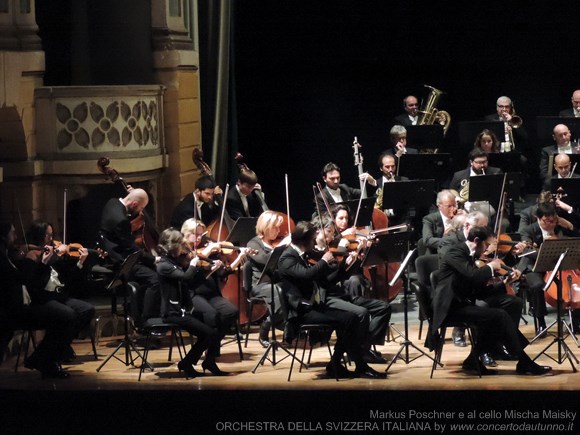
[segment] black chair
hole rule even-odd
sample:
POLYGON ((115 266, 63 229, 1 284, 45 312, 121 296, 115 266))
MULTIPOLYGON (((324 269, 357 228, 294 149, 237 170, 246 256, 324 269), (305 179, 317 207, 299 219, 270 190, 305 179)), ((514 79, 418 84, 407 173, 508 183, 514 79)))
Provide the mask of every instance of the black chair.
POLYGON ((245 261, 247 262, 243 265, 242 274, 243 281, 242 290, 244 292, 247 303, 246 305, 247 309, 247 320, 245 334, 245 342, 244 347, 247 347, 252 323, 257 319, 252 319, 255 305, 265 305, 269 312, 270 308, 270 305, 264 297, 260 297, 252 296, 251 292, 252 284, 252 265, 250 261, 245 261))
POLYGON ((182 331, 179 325, 172 323, 165 322, 162 318, 150 318, 142 325, 141 330, 145 337, 145 344, 143 352, 142 362, 139 374, 138 381, 140 381, 142 374, 147 366, 153 372, 153 366, 148 361, 149 352, 153 335, 165 335, 169 332, 171 332, 170 343, 168 357, 168 361, 171 361, 174 340, 177 345, 181 361, 186 353, 186 349, 182 334, 182 331))
MULTIPOLYGON (((285 288, 281 285, 280 299, 285 326, 285 340, 291 340, 295 341, 294 349, 291 355, 292 359, 287 380, 290 381, 295 360, 300 362, 299 372, 301 372, 303 367, 309 368, 313 349, 316 342, 320 341, 327 346, 331 360, 332 360, 332 351, 330 347, 330 338, 334 330, 330 325, 306 323, 301 323, 298 317, 289 318, 290 309, 285 288), (302 338, 303 342, 302 359, 296 358, 299 342, 302 338), (310 345, 308 360, 305 364, 304 360, 307 345, 310 345)), ((338 374, 335 366, 336 381, 339 381, 338 374)))
MULTIPOLYGON (((434 371, 436 370, 437 365, 441 365, 441 358, 446 336, 446 332, 448 328, 459 327, 463 328, 467 331, 470 343, 472 347, 476 346, 475 338, 476 336, 475 325, 469 322, 463 321, 444 320, 437 333, 434 362, 433 363, 430 378, 433 378, 434 371)), ((434 270, 430 276, 431 286, 433 293, 437 287, 438 279, 438 270, 434 270)), ((431 322, 433 313, 432 308, 431 298, 429 294, 429 302, 428 306, 429 308, 427 313, 428 321, 431 322)), ((482 376, 480 367, 478 364, 478 372, 480 379, 482 376)), ((426 299, 426 293, 421 296, 426 299)))
POLYGON ((428 316, 427 313, 432 309, 430 308, 432 295, 431 288, 430 276, 432 272, 438 269, 439 263, 438 255, 434 254, 428 254, 417 257, 415 261, 415 267, 417 275, 417 279, 414 284, 417 300, 419 307, 419 326, 418 339, 421 340, 424 321, 428 320, 428 316))

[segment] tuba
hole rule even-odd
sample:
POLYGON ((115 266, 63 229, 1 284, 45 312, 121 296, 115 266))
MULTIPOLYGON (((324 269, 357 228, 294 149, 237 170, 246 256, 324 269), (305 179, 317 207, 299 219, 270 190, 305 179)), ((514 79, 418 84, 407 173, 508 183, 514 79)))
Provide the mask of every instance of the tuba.
POLYGON ((443 134, 446 134, 451 122, 451 117, 449 113, 445 111, 440 111, 435 107, 440 97, 444 92, 428 85, 424 85, 425 87, 430 89, 431 91, 421 108, 418 112, 419 114, 417 122, 417 125, 429 125, 440 124, 443 128, 443 134))

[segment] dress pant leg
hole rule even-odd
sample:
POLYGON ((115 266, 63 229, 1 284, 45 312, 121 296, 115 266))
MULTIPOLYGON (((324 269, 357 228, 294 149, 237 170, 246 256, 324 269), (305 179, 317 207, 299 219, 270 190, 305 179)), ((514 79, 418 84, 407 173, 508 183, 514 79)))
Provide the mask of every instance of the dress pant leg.
POLYGON ((531 272, 525 275, 528 283, 530 295, 530 299, 534 308, 534 317, 542 317, 546 316, 547 312, 546 304, 544 295, 543 288, 545 284, 544 279, 544 274, 539 273, 535 272, 531 272))
POLYGON ((209 362, 215 360, 216 355, 214 350, 217 342, 219 348, 219 335, 217 330, 207 325, 201 320, 187 314, 183 316, 169 316, 163 319, 169 323, 175 323, 187 331, 191 334, 196 336, 196 341, 183 360, 196 365, 203 352, 207 350, 206 358, 209 362))
POLYGON ((361 346, 366 347, 369 342, 369 334, 370 314, 366 308, 353 303, 338 297, 328 297, 326 301, 326 307, 334 310, 338 310, 353 313, 358 320, 358 324, 356 326, 356 342, 361 346))
POLYGON ((138 311, 144 321, 150 318, 160 317, 161 309, 161 299, 159 283, 157 272, 152 268, 139 263, 137 263, 131 273, 130 280, 134 280, 139 284, 138 305, 138 311))
POLYGON ((507 312, 512 321, 518 329, 520 321, 523 307, 523 300, 516 296, 512 296, 504 293, 502 294, 496 294, 481 301, 486 305, 480 305, 480 301, 477 301, 477 305, 482 306, 488 306, 494 308, 500 308, 507 312))
POLYGON ((384 345, 385 339, 389 324, 392 309, 388 302, 376 299, 372 299, 361 297, 355 297, 352 302, 356 305, 366 309, 370 315, 369 332, 369 345, 384 345))
POLYGON ((67 298, 64 302, 64 304, 71 308, 75 312, 77 316, 75 324, 74 333, 74 338, 78 337, 80 332, 87 329, 90 325, 91 321, 95 314, 95 307, 91 304, 85 301, 79 299, 71 298, 67 298))

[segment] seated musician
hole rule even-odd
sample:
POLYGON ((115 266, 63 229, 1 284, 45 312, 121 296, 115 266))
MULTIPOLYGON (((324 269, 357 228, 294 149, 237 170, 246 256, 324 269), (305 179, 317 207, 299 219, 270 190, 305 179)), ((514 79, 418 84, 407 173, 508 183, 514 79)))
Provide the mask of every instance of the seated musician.
MULTIPOLYGON (((284 240, 279 239, 280 230, 283 222, 283 216, 273 211, 264 211, 259 217, 256 226, 256 236, 247 243, 247 247, 256 250, 258 254, 250 256, 248 260, 251 265, 252 281, 251 289, 248 289, 253 296, 265 299, 268 304, 271 304, 272 292, 271 282, 269 277, 264 277, 264 282, 257 284, 272 252, 276 246, 290 244, 289 236, 284 240)), ((269 344, 269 336, 272 320, 269 315, 260 325, 259 336, 259 341, 262 346, 266 348, 269 344)), ((278 325, 283 321, 282 310, 279 298, 279 287, 276 283, 274 286, 274 324, 278 325)))
POLYGON ((553 194, 549 191, 541 191, 536 200, 536 204, 527 207, 520 212, 520 219, 518 229, 518 233, 521 233, 524 228, 533 223, 536 222, 536 211, 539 203, 552 203, 555 205, 558 216, 571 222, 576 227, 580 227, 580 214, 578 210, 573 208, 573 207, 562 200, 566 198, 557 194, 553 194))
MULTIPOLYGON (((322 177, 325 184, 322 192, 326 201, 330 205, 360 198, 361 194, 361 189, 353 188, 345 184, 341 183, 341 174, 340 169, 335 163, 329 162, 323 168, 322 173, 322 177)), ((363 173, 358 177, 362 182, 366 182, 372 186, 377 185, 374 179, 369 173, 363 173)), ((326 205, 319 191, 316 195, 317 209, 322 210, 326 210, 326 205)), ((374 194, 374 189, 367 189, 369 194, 374 194)), ((315 211, 313 216, 317 216, 315 211)))
MULTIPOLYGON (((376 182, 377 191, 376 192, 376 199, 374 207, 382 211, 383 211, 383 184, 389 182, 408 181, 408 178, 396 175, 396 157, 387 151, 382 153, 379 157, 379 165, 382 176, 376 182)), ((407 214, 407 210, 401 209, 396 210, 390 209, 384 209, 385 214, 389 217, 389 226, 398 225, 406 222, 408 217, 407 214)))
MULTIPOLYGON (((218 330, 220 341, 235 324, 238 318, 239 308, 222 295, 221 289, 228 278, 228 274, 235 270, 245 257, 245 252, 244 248, 230 265, 225 264, 226 259, 219 256, 221 249, 218 243, 205 240, 206 228, 204 224, 194 219, 188 219, 182 224, 181 231, 185 242, 189 248, 203 258, 211 260, 211 270, 216 272, 209 275, 201 273, 196 274, 194 278, 187 282, 190 297, 195 310, 202 315, 205 323, 218 330)), ((216 351, 219 356, 219 342, 216 351)))
POLYGON ((389 135, 391 146, 386 152, 399 158, 405 154, 417 154, 418 150, 414 148, 407 147, 407 131, 404 126, 400 125, 395 125, 390 129, 389 135))
POLYGON ((255 173, 251 170, 241 170, 238 176, 238 180, 236 186, 228 191, 226 206, 226 210, 230 218, 235 221, 240 217, 257 217, 265 210, 267 210, 267 206, 264 200, 260 185, 258 183, 258 179, 255 173))
MULTIPOLYGON (((552 202, 538 204, 536 212, 536 222, 533 223, 522 229, 521 234, 522 241, 533 243, 539 251, 541 245, 544 240, 554 237, 558 238, 569 237, 579 237, 580 231, 569 221, 559 216, 557 212, 556 207, 552 202)), ((534 272, 532 270, 538 254, 531 254, 521 258, 517 268, 522 271, 526 278, 529 288, 531 309, 535 319, 536 329, 536 333, 544 335, 546 328, 545 316, 547 313, 543 289, 545 284, 544 279, 544 273, 534 272)))
POLYGON ((451 190, 442 190, 437 195, 436 203, 438 210, 423 217, 422 234, 422 243, 425 248, 427 254, 433 254, 437 253, 437 249, 440 242, 446 231, 449 231, 452 225, 452 219, 457 213, 463 213, 458 211, 456 196, 451 190))
POLYGON ((419 106, 418 100, 414 95, 410 95, 405 97, 403 101, 403 105, 404 113, 401 114, 393 118, 392 124, 397 125, 405 126, 412 125, 416 125, 417 123, 419 112, 418 114, 419 106))
POLYGON ((500 143, 495 133, 488 129, 484 129, 477 135, 474 144, 474 148, 478 148, 487 153, 500 153, 500 143))
POLYGON ((327 289, 323 287, 324 278, 338 269, 338 265, 331 252, 327 252, 313 265, 309 264, 305 256, 314 249, 317 228, 309 222, 302 221, 297 223, 291 237, 292 242, 282 254, 279 260, 278 269, 287 297, 290 307, 289 320, 297 318, 303 323, 315 323, 328 324, 336 330, 337 339, 331 361, 325 369, 330 377, 337 376, 343 378, 356 376, 370 378, 385 378, 387 375, 376 372, 364 361, 359 341, 360 333, 360 323, 354 313, 330 308, 326 303, 326 294, 327 289), (351 372, 340 363, 345 352, 355 364, 355 373, 351 372))
POLYGON ((559 112, 559 117, 572 117, 580 118, 580 89, 574 91, 571 98, 572 108, 565 109, 559 112))
POLYGON ((30 296, 24 285, 24 274, 17 266, 23 254, 14 244, 16 240, 16 230, 10 221, 3 218, 0 222, 0 273, 2 277, 2 292, 0 292, 0 360, 3 360, 3 352, 16 329, 43 328, 45 333, 41 342, 37 343, 35 351, 23 362, 27 368, 38 370, 43 378, 69 378, 69 372, 63 369, 60 364, 65 360, 71 357, 70 344, 76 326, 77 314, 67 308, 63 309, 55 303, 31 303, 30 296), (11 255, 16 252, 18 259, 11 255))
POLYGON ((107 252, 107 260, 111 262, 114 268, 118 268, 129 255, 139 251, 143 254, 133 268, 129 277, 130 281, 134 281, 139 284, 137 306, 132 308, 132 315, 138 326, 141 320, 158 317, 160 312, 160 299, 158 278, 155 268, 155 263, 160 258, 144 250, 135 243, 135 238, 131 226, 131 220, 138 216, 145 208, 149 201, 147 193, 142 189, 133 189, 123 198, 112 198, 106 204, 102 212, 99 234, 101 247, 107 252))
POLYGON ((438 275, 438 281, 433 300, 433 319, 429 327, 429 344, 432 348, 436 345, 437 331, 445 320, 454 321, 467 321, 476 325, 477 331, 476 343, 472 348, 471 353, 461 366, 467 372, 480 372, 485 375, 496 374, 494 370, 487 369, 479 360, 480 353, 490 352, 503 345, 518 361, 516 368, 517 374, 541 375, 547 373, 552 368, 539 365, 532 361, 524 350, 528 343, 506 311, 502 309, 489 306, 480 306, 475 304, 476 299, 484 300, 502 292, 500 287, 487 285, 490 278, 503 267, 497 259, 478 269, 474 264, 474 257, 479 258, 493 241, 491 231, 484 227, 472 227, 469 232, 466 241, 450 247, 440 264, 438 275))
POLYGON ((486 152, 478 148, 473 148, 469 154, 469 167, 465 169, 455 172, 450 183, 450 189, 455 190, 459 193, 460 198, 465 201, 469 200, 469 181, 470 177, 481 175, 489 175, 500 174, 502 173, 501 169, 488 166, 488 157, 486 152))
POLYGON ((555 172, 551 177, 547 176, 544 181, 543 189, 547 191, 551 190, 551 179, 580 178, 580 176, 576 172, 572 173, 572 167, 570 158, 568 154, 564 153, 560 153, 554 156, 554 163, 553 165, 555 172))
POLYGON ((527 149, 527 134, 525 130, 521 125, 515 129, 513 126, 513 119, 515 115, 514 106, 512 100, 506 96, 500 96, 496 102, 496 113, 485 116, 484 120, 489 121, 495 121, 504 123, 505 132, 508 137, 512 136, 515 143, 513 144, 518 150, 523 151, 527 149))
MULTIPOLYGON (((73 291, 69 283, 74 279, 79 280, 86 277, 82 275, 85 261, 89 255, 87 248, 80 248, 78 259, 66 255, 68 247, 63 244, 55 247, 53 241, 53 228, 51 224, 39 220, 32 223, 27 234, 27 241, 37 248, 28 251, 21 265, 26 285, 31 297, 32 305, 43 305, 52 313, 60 319, 67 318, 67 323, 72 325, 63 354, 64 362, 71 362, 76 356, 70 344, 72 340, 88 329, 96 309, 90 303, 69 296, 73 291)), ((37 369, 38 362, 33 358, 28 360, 28 364, 37 369)))
MULTIPOLYGON (((317 234, 314 252, 323 253, 328 246, 338 245, 338 252, 344 252, 344 258, 339 264, 337 270, 327 276, 323 285, 328 290, 326 294, 326 305, 331 308, 352 312, 357 315, 361 325, 361 336, 359 340, 363 353, 363 357, 367 363, 386 363, 380 353, 371 349, 371 345, 384 345, 386 333, 391 315, 391 308, 388 302, 382 300, 363 297, 370 285, 369 281, 364 277, 358 257, 360 251, 356 250, 349 253, 341 241, 349 241, 341 238, 340 234, 335 234, 335 228, 331 218, 323 214, 322 220, 316 219, 314 223, 319 229, 317 234)), ((361 238, 358 243, 366 245, 367 239, 361 238)), ((364 247, 360 252, 364 253, 364 247)))
MULTIPOLYGON (((438 249, 439 261, 441 262, 445 257, 450 247, 465 243, 470 230, 475 227, 487 227, 489 222, 487 216, 480 212, 471 212, 463 217, 463 225, 461 229, 445 235, 439 244, 438 249)), ((502 291, 486 294, 484 299, 478 299, 475 301, 476 305, 500 308, 506 311, 517 329, 519 323, 523 305, 521 299, 512 295, 507 294, 502 291)), ((492 349, 492 353, 481 353, 480 358, 481 362, 487 366, 496 366, 497 364, 493 359, 513 359, 502 346, 497 348, 492 349)), ((455 345, 461 347, 466 347, 464 328, 454 328, 452 338, 455 345)), ((495 252, 496 244, 494 243, 486 250, 485 255, 491 255, 495 252)), ((514 271, 514 278, 518 278, 521 275, 519 271, 514 271)), ((522 250, 523 244, 517 246, 517 249, 522 250)))
POLYGON ((215 361, 220 345, 220 335, 215 326, 211 326, 194 314, 195 313, 191 298, 182 283, 187 283, 198 275, 204 275, 205 271, 197 267, 200 261, 200 256, 186 257, 190 250, 185 244, 183 236, 179 231, 171 228, 163 231, 159 239, 159 246, 161 258, 156 267, 159 278, 162 297, 161 315, 165 322, 177 324, 196 337, 195 343, 186 355, 178 364, 178 368, 191 378, 202 375, 194 368, 204 351, 206 351, 205 359, 202 364, 203 371, 208 370, 216 376, 223 376, 229 374, 220 370, 215 361))
POLYGON ((548 174, 548 168, 549 156, 563 153, 568 154, 576 154, 580 151, 578 146, 572 146, 570 129, 565 124, 559 124, 554 127, 553 132, 554 145, 546 146, 541 149, 540 172, 540 177, 543 179, 547 178, 548 174))
POLYGON ((203 222, 206 226, 219 218, 221 208, 216 196, 222 193, 221 188, 217 186, 210 176, 206 175, 197 179, 195 183, 195 190, 184 197, 174 209, 170 222, 170 226, 176 228, 180 228, 187 219, 194 218, 203 222))

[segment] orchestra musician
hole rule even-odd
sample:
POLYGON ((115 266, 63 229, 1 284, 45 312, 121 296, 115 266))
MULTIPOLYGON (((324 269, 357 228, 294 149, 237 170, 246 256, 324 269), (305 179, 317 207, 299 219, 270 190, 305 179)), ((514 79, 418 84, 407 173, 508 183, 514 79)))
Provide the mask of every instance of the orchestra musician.
POLYGON ((571 222, 575 227, 580 227, 580 213, 571 206, 563 201, 559 194, 553 194, 549 191, 541 191, 536 200, 536 204, 530 206, 524 209, 520 213, 520 219, 517 233, 521 233, 525 227, 535 222, 536 222, 536 211, 539 203, 552 203, 556 206, 557 215, 571 222))
MULTIPOLYGON (((388 302, 377 299, 366 298, 363 295, 370 286, 368 281, 364 276, 360 267, 353 266, 349 269, 346 268, 358 260, 358 249, 347 253, 344 247, 345 256, 336 270, 325 278, 326 282, 322 285, 327 289, 325 305, 334 309, 348 311, 356 314, 359 321, 361 334, 359 338, 364 360, 368 363, 386 363, 385 359, 377 352, 370 348, 374 345, 384 345, 386 333, 391 315, 391 308, 388 302)), ((331 217, 323 214, 322 219, 316 218, 318 229, 314 251, 324 252, 327 246, 335 243, 335 229, 331 217)), ((363 244, 367 241, 362 239, 358 242, 363 244)), ((343 251, 339 243, 339 252, 343 251)))
MULTIPOLYGON (((53 242, 53 228, 50 223, 38 220, 32 223, 27 233, 27 241, 36 249, 29 249, 21 264, 21 268, 26 286, 31 298, 33 306, 44 305, 50 313, 50 316, 54 316, 71 326, 62 355, 64 362, 72 362, 76 357, 75 353, 70 344, 82 331, 86 331, 95 313, 94 306, 82 300, 70 297, 71 292, 70 284, 74 278, 77 282, 84 277, 83 272, 84 263, 89 254, 87 248, 80 248, 78 260, 65 255, 68 247, 63 244, 55 246, 53 242)), ((37 366, 38 362, 33 358, 28 360, 28 365, 43 371, 37 366)), ((53 374, 60 377, 57 370, 53 374)))
POLYGON ((76 316, 71 310, 63 309, 55 303, 31 303, 30 296, 24 285, 24 274, 17 266, 19 258, 14 258, 11 253, 16 252, 21 256, 20 248, 15 246, 16 236, 15 228, 9 220, 0 218, 0 273, 2 277, 2 285, 0 295, 0 357, 3 357, 4 350, 16 329, 44 328, 44 337, 41 342, 37 343, 35 351, 24 362, 26 368, 38 370, 43 378, 68 378, 70 373, 59 364, 70 357, 70 343, 74 333, 76 316))
MULTIPOLYGON (((522 241, 534 244, 539 250, 543 241, 550 238, 577 237, 580 235, 580 231, 568 220, 558 216, 555 204, 551 202, 543 202, 538 204, 535 214, 536 218, 535 222, 522 229, 521 234, 522 241)), ((544 335, 546 328, 545 316, 547 313, 543 290, 544 284, 544 273, 536 272, 532 271, 538 253, 521 257, 518 267, 525 276, 529 287, 531 310, 535 318, 536 330, 537 335, 541 334, 544 335)))
POLYGON ((256 175, 252 170, 240 170, 236 186, 228 191, 226 205, 226 210, 230 218, 235 221, 240 217, 258 217, 265 210, 267 210, 267 206, 263 199, 263 194, 256 175))
POLYGON ((325 294, 327 290, 322 284, 327 275, 338 269, 338 265, 331 251, 326 251, 314 265, 310 265, 305 256, 314 249, 317 229, 312 223, 302 221, 297 223, 291 237, 291 243, 284 251, 279 260, 278 269, 288 300, 290 308, 289 319, 297 318, 304 323, 315 323, 328 324, 336 330, 337 339, 331 361, 326 367, 327 374, 331 377, 347 378, 356 376, 374 379, 387 377, 385 373, 379 373, 373 369, 364 361, 359 341, 360 333, 360 322, 354 313, 330 308, 326 303, 325 294), (355 370, 353 374, 341 364, 342 357, 346 351, 355 365, 355 370))
POLYGON ((141 251, 141 257, 132 269, 129 279, 138 283, 139 287, 137 296, 136 307, 132 307, 132 315, 137 324, 142 320, 159 317, 161 300, 160 300, 158 276, 155 270, 155 263, 159 261, 159 257, 143 250, 135 244, 135 239, 131 227, 131 219, 139 215, 145 208, 149 201, 147 193, 142 189, 131 189, 124 198, 111 198, 106 204, 102 211, 99 235, 103 250, 107 252, 107 258, 112 264, 114 268, 118 268, 127 257, 134 252, 141 251))
POLYGON ((436 203, 438 210, 423 217, 422 234, 422 243, 427 254, 436 254, 438 246, 445 232, 451 228, 451 221, 454 216, 459 213, 464 213, 458 211, 456 196, 451 190, 442 190, 437 195, 436 203))
MULTIPOLYGON (((259 217, 256 226, 256 236, 247 242, 247 247, 256 250, 258 254, 250 256, 248 260, 251 266, 251 289, 247 289, 253 296, 263 298, 271 307, 272 289, 271 282, 269 276, 265 276, 262 283, 258 284, 270 256, 275 247, 280 245, 284 246, 290 243, 290 235, 284 240, 279 239, 280 230, 283 222, 283 218, 279 213, 269 210, 262 213, 259 217)), ((260 325, 259 336, 259 342, 266 349, 269 344, 269 336, 272 320, 269 315, 260 325)), ((279 288, 278 284, 274 284, 274 325, 279 325, 283 322, 282 307, 279 298, 279 288)))
POLYGON ((513 136, 515 144, 514 144, 520 151, 526 149, 527 145, 527 134, 524 128, 520 126, 517 128, 512 127, 511 122, 515 114, 512 100, 506 96, 500 96, 496 102, 496 113, 485 116, 485 121, 495 121, 504 123, 506 134, 513 136))
POLYGON ((193 192, 188 194, 178 203, 173 212, 170 222, 170 226, 176 228, 180 228, 187 219, 194 218, 202 221, 207 227, 219 217, 221 209, 220 204, 215 196, 223 193, 220 187, 216 185, 211 176, 205 175, 197 179, 195 183, 195 188, 193 192))
POLYGON ((396 125, 408 126, 409 125, 417 125, 419 105, 418 100, 414 95, 410 95, 405 97, 403 101, 403 105, 404 113, 399 115, 394 118, 392 123, 396 125))
POLYGON ((498 168, 488 166, 488 154, 480 148, 473 148, 469 154, 469 164, 468 168, 455 172, 452 178, 449 188, 458 192, 461 199, 465 201, 469 200, 469 180, 471 176, 500 174, 503 172, 498 168))
POLYGON ((580 117, 580 90, 575 90, 572 95, 571 99, 572 107, 561 111, 560 110, 559 117, 580 117))
POLYGON ((216 376, 222 376, 230 374, 220 370, 215 361, 220 345, 220 335, 216 327, 211 326, 199 318, 195 313, 191 298, 184 284, 194 279, 198 275, 204 275, 205 271, 199 268, 200 257, 196 255, 190 259, 186 257, 189 251, 184 242, 183 235, 177 230, 170 228, 162 232, 159 239, 159 247, 161 258, 156 267, 159 278, 162 297, 161 302, 161 316, 167 323, 175 323, 196 337, 195 343, 186 355, 178 364, 178 368, 185 373, 187 377, 194 378, 202 375, 194 367, 205 350, 206 355, 202 365, 203 371, 208 370, 216 376), (183 264, 181 260, 185 255, 187 262, 183 264))
MULTIPOLYGON (((376 199, 374 207, 382 211, 383 209, 383 184, 389 182, 408 181, 407 177, 400 176, 396 175, 397 161, 396 157, 388 151, 384 151, 379 157, 379 167, 382 175, 376 182, 377 191, 376 192, 376 199)), ((389 219, 389 225, 393 226, 405 223, 407 220, 407 210, 401 209, 396 210, 390 209, 385 209, 384 211, 389 219)))
POLYGON ((502 291, 496 286, 487 285, 488 281, 502 268, 501 262, 496 258, 479 269, 474 265, 475 259, 480 257, 493 241, 491 231, 484 227, 472 227, 469 232, 466 241, 450 247, 440 264, 438 275, 438 281, 433 300, 433 320, 429 328, 429 347, 435 347, 437 339, 436 332, 445 320, 456 321, 467 321, 475 324, 477 337, 469 355, 462 364, 463 370, 488 375, 497 373, 485 367, 478 358, 481 353, 490 352, 503 345, 511 355, 518 360, 516 367, 516 374, 542 375, 550 371, 550 367, 538 365, 530 359, 524 350, 528 342, 505 310, 488 306, 480 306, 475 304, 476 299, 483 300, 502 291))
POLYGON ((407 147, 407 131, 405 127, 401 125, 394 125, 391 129, 389 133, 391 148, 387 150, 387 152, 398 157, 408 153, 411 154, 417 154, 418 150, 414 148, 407 147))
POLYGON ((576 172, 572 173, 572 167, 570 158, 568 154, 564 153, 560 153, 554 156, 554 163, 553 165, 555 172, 551 177, 547 176, 544 182, 543 186, 543 190, 547 191, 551 190, 551 180, 553 179, 576 178, 580 178, 580 176, 576 172))
POLYGON ((209 258, 212 262, 211 269, 213 273, 208 276, 202 273, 197 274, 187 282, 190 297, 195 311, 203 316, 204 323, 219 331, 219 340, 214 354, 219 355, 219 344, 228 331, 234 326, 238 318, 239 308, 221 294, 221 286, 231 271, 236 269, 245 257, 246 248, 242 248, 240 253, 232 263, 227 265, 225 259, 215 258, 215 255, 220 253, 221 249, 220 244, 212 241, 204 242, 204 235, 206 231, 205 225, 199 221, 189 218, 182 224, 181 231, 184 241, 192 252, 198 252, 202 258, 209 258))
POLYGON ((546 179, 548 175, 548 168, 549 156, 562 153, 569 154, 574 154, 578 153, 578 148, 571 145, 571 134, 569 128, 563 124, 559 124, 554 127, 553 132, 554 145, 543 147, 541 151, 540 170, 540 175, 542 179, 546 179))
POLYGON ((490 153, 500 153, 500 144, 499 140, 494 132, 488 129, 484 129, 477 135, 474 144, 474 148, 478 148, 489 154, 490 153))

